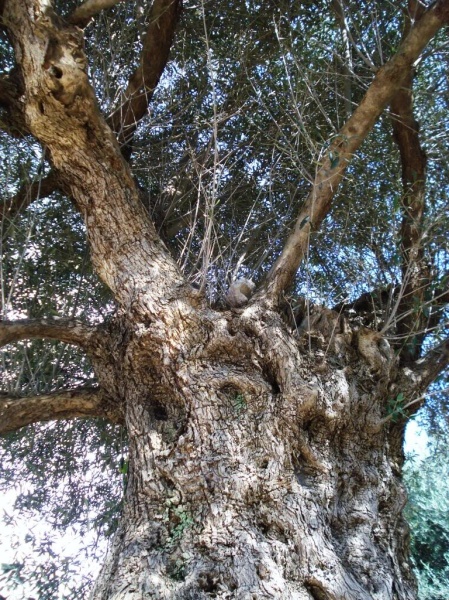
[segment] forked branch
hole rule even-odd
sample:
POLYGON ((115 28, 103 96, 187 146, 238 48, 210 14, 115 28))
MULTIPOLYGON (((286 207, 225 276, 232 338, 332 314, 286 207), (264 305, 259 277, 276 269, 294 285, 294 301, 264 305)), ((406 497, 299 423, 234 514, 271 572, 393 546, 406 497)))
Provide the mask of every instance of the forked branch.
POLYGON ((373 127, 378 118, 398 90, 403 84, 414 63, 418 58, 425 47, 443 25, 449 23, 449 0, 438 0, 427 9, 422 17, 412 28, 401 44, 397 53, 379 70, 361 102, 351 117, 330 144, 317 167, 316 175, 311 191, 298 215, 293 231, 287 239, 283 251, 271 270, 267 278, 265 293, 270 300, 277 302, 283 291, 290 287, 300 264, 306 254, 311 233, 319 227, 330 210, 333 198, 354 154, 373 127))
POLYGON ((0 436, 36 422, 44 422, 52 420, 57 420, 79 418, 99 417, 104 418, 114 423, 122 423, 122 417, 119 411, 112 403, 108 402, 101 390, 94 388, 82 388, 70 390, 63 390, 44 395, 22 398, 17 398, 6 396, 0 396, 0 436))

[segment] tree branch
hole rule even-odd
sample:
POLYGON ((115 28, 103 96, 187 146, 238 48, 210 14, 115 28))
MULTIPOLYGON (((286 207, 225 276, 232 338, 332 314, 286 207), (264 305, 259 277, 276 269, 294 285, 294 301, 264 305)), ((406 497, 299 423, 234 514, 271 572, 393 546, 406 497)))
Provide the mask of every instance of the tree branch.
POLYGON ((449 0, 438 0, 427 9, 421 19, 411 28, 410 32, 401 44, 398 51, 393 58, 380 68, 360 104, 325 152, 318 167, 313 187, 298 216, 293 230, 287 240, 283 250, 267 277, 265 294, 271 300, 277 303, 282 292, 291 285, 298 268, 306 253, 311 233, 318 228, 330 210, 332 201, 353 155, 371 130, 380 115, 404 82, 410 70, 424 48, 442 26, 449 21, 449 0))
POLYGON ((0 321, 0 347, 10 343, 19 341, 24 339, 41 338, 52 339, 79 346, 85 349, 89 347, 94 336, 98 335, 98 328, 85 325, 80 322, 73 319, 63 318, 50 320, 32 319, 27 319, 15 321, 0 321))
POLYGON ((140 201, 134 179, 114 136, 101 115, 84 67, 85 59, 82 48, 83 36, 77 28, 64 26, 59 19, 40 2, 25 0, 17 3, 11 0, 6 3, 5 14, 15 53, 24 78, 24 93, 21 99, 25 105, 32 134, 46 147, 51 162, 63 187, 73 198, 86 223, 92 263, 99 276, 111 290, 119 304, 132 306, 135 312, 159 314, 160 306, 170 292, 175 296, 187 295, 193 303, 202 302, 200 295, 188 285, 178 266, 162 242, 140 201), (34 19, 29 18, 31 7, 35 7, 34 19), (48 53, 49 44, 53 45, 57 51, 48 53), (47 69, 42 68, 43 61, 51 66, 47 69), (45 19, 45 29, 40 25, 41 19, 45 19), (49 86, 56 91, 49 94, 49 86))
POLYGON ((144 39, 140 65, 130 78, 128 85, 121 99, 119 108, 109 118, 108 123, 118 136, 119 144, 124 145, 129 144, 140 120, 146 115, 149 103, 167 63, 171 46, 173 41, 176 26, 180 17, 181 0, 154 0, 150 15, 148 28, 144 39))
POLYGON ((68 17, 68 22, 79 27, 85 27, 93 17, 100 13, 103 10, 110 8, 124 0, 84 0, 86 1, 76 8, 68 17))
POLYGON ((63 390, 45 395, 23 398, 17 398, 0 396, 0 436, 35 422, 43 422, 54 420, 95 417, 102 417, 114 423, 122 423, 123 419, 118 408, 107 400, 101 390, 94 388, 80 388, 71 390, 63 390))
POLYGON ((17 138, 21 138, 30 133, 25 121, 24 115, 22 111, 22 105, 20 101, 21 91, 21 87, 17 72, 13 69, 10 73, 0 76, 0 108, 3 109, 0 120, 0 128, 13 137, 17 138))
POLYGON ((52 170, 46 177, 32 182, 25 183, 14 196, 2 200, 0 204, 0 218, 10 220, 18 213, 23 211, 36 200, 47 197, 59 189, 59 185, 56 172, 52 170))
MULTIPOLYGON (((401 87, 394 96, 391 103, 393 135, 399 149, 402 167, 403 196, 402 201, 402 223, 400 233, 402 261, 402 295, 397 312, 398 316, 407 315, 398 322, 398 335, 404 338, 401 353, 406 359, 415 360, 419 357, 424 334, 419 335, 425 328, 426 318, 422 309, 430 275, 428 267, 424 260, 424 249, 422 243, 423 218, 425 209, 426 166, 427 159, 419 140, 418 125, 413 114, 413 84, 414 68, 411 64, 401 87)), ((424 7, 415 0, 409 0, 409 9, 406 19, 404 34, 404 39, 412 28, 411 19, 419 20, 424 12, 424 7)))
POLYGON ((442 371, 448 367, 449 363, 449 338, 448 338, 431 350, 422 358, 416 361, 412 369, 415 374, 419 377, 420 385, 420 389, 423 391, 435 380, 442 371))

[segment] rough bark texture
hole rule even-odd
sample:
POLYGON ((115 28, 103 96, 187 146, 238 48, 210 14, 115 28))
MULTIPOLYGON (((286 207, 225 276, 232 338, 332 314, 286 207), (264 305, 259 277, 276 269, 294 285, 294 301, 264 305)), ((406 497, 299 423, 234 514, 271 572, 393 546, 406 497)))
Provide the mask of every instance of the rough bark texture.
POLYGON ((67 390, 31 398, 0 397, 0 434, 5 434, 16 430, 32 423, 66 419, 93 417, 104 417, 112 422, 121 423, 122 419, 119 411, 112 406, 100 391, 94 388, 79 388, 75 390, 67 390))
MULTIPOLYGON (((420 394, 428 382, 422 371, 399 365, 388 345, 376 331, 361 327, 355 331, 338 313, 313 306, 289 328, 267 295, 258 294, 243 308, 218 311, 209 308, 200 294, 188 285, 142 208, 134 182, 114 136, 99 112, 86 75, 81 30, 61 22, 44 0, 5 1, 3 20, 11 34, 23 78, 22 110, 27 129, 44 144, 61 185, 69 190, 85 220, 94 268, 116 297, 120 312, 100 336, 87 330, 47 329, 42 334, 84 345, 92 361, 99 385, 113 414, 125 422, 130 443, 129 478, 122 522, 93 595, 94 600, 158 598, 322 599, 415 599, 415 588, 407 557, 407 530, 401 515, 405 497, 400 480, 402 427, 385 420, 388 402, 399 394, 420 394)), ((304 246, 303 232, 323 218, 348 160, 402 79, 402 74, 445 19, 449 3, 438 2, 405 41, 396 61, 380 70, 372 89, 331 149, 339 161, 335 166, 330 151, 309 204, 315 210, 300 218, 283 257, 271 274, 273 297, 286 287, 299 260, 298 248, 304 246)), ((3 326, 4 343, 24 335, 24 329, 3 326)))
POLYGON ((203 312, 200 322, 161 331, 160 324, 138 329, 129 339, 120 379, 127 382, 126 423, 130 438, 130 472, 123 523, 95 591, 93 598, 414 598, 414 587, 406 557, 406 528, 400 514, 406 498, 399 480, 401 457, 400 445, 389 446, 387 430, 376 426, 386 412, 387 399, 394 393, 395 361, 384 356, 368 330, 355 336, 346 325, 343 332, 337 313, 317 311, 321 329, 313 327, 299 337, 289 333, 279 315, 254 304, 238 312, 203 312))

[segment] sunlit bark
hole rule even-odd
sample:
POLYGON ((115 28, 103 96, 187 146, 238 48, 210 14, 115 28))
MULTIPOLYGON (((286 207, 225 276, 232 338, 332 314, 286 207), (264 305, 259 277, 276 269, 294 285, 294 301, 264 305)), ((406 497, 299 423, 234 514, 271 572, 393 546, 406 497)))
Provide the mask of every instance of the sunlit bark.
POLYGON ((435 35, 449 20, 449 1, 441 0, 432 4, 429 8, 410 30, 397 52, 387 63, 380 68, 360 104, 332 142, 317 169, 312 189, 297 218, 294 229, 287 239, 281 255, 274 265, 268 277, 269 294, 276 302, 284 290, 290 287, 299 266, 306 254, 311 233, 319 227, 331 208, 332 201, 354 153, 360 146, 387 105, 409 76, 412 66, 424 48, 435 35))

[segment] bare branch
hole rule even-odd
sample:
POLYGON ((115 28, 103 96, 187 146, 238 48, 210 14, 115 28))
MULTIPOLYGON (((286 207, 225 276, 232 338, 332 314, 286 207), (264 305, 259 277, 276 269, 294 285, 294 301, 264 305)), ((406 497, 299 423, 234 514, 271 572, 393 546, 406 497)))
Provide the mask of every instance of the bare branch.
POLYGON ((47 197, 59 189, 59 185, 56 172, 51 170, 48 175, 42 179, 24 184, 15 195, 0 202, 0 219, 11 219, 17 214, 23 211, 32 203, 36 200, 47 197))
POLYGON ((133 134, 140 120, 146 115, 149 103, 167 63, 171 46, 173 41, 175 29, 179 19, 181 4, 181 0, 154 0, 150 15, 148 28, 144 39, 140 65, 130 78, 128 86, 124 93, 119 107, 111 116, 108 121, 113 130, 117 133, 120 144, 129 144, 133 134))
POLYGON ((93 388, 80 388, 71 390, 63 390, 45 395, 23 398, 17 398, 0 396, 0 436, 32 423, 66 419, 97 417, 105 418, 114 423, 122 423, 122 416, 118 408, 108 401, 100 389, 93 388))
POLYGON ((68 22, 76 26, 84 27, 89 23, 90 19, 97 15, 103 10, 110 8, 124 0, 86 0, 72 12, 68 18, 68 22))
POLYGON ((265 294, 272 300, 277 302, 282 292, 292 284, 297 270, 307 251, 311 233, 318 228, 330 210, 332 201, 353 155, 371 130, 380 115, 403 83, 412 66, 428 43, 442 26, 449 21, 449 0, 439 0, 433 4, 413 27, 400 46, 398 51, 393 58, 380 68, 359 106, 325 151, 318 166, 312 189, 297 218, 294 229, 288 238, 282 253, 268 275, 265 294))
POLYGON ((33 319, 29 319, 14 321, 0 321, 0 347, 10 343, 19 341, 24 339, 41 338, 52 339, 79 346, 83 348, 88 348, 93 337, 98 334, 98 328, 85 325, 82 323, 73 319, 63 318, 50 320, 33 319))

